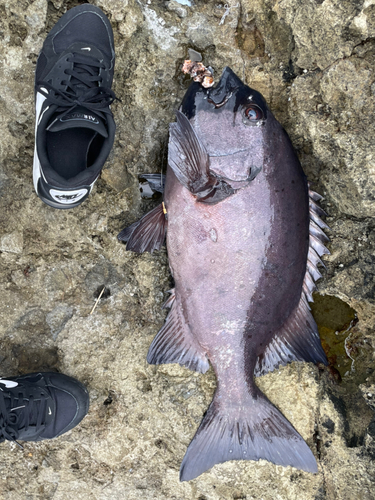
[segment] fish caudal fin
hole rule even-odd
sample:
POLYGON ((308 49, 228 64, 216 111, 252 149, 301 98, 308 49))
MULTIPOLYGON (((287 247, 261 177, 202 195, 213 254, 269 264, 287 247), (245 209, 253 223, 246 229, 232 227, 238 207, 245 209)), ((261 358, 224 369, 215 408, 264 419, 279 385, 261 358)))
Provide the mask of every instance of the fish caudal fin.
POLYGON ((164 242, 167 228, 167 222, 162 203, 144 216, 138 221, 127 227, 117 235, 118 239, 127 243, 127 250, 131 250, 138 253, 142 253, 146 251, 152 252, 155 250, 160 250, 164 242))
POLYGON ((231 460, 255 460, 264 459, 278 465, 287 466, 292 466, 298 469, 313 473, 317 473, 317 466, 316 459, 304 440, 285 417, 259 392, 256 399, 252 399, 249 405, 239 405, 230 407, 224 406, 223 402, 218 403, 217 393, 188 448, 180 468, 180 481, 192 480, 216 464, 231 460))

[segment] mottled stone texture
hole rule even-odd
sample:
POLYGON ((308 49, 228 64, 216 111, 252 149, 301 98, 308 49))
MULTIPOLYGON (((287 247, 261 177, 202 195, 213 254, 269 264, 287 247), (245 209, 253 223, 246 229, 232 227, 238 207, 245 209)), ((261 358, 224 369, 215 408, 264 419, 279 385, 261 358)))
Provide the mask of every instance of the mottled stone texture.
POLYGON ((24 451, 7 442, 1 444, 0 493, 2 499, 80 499, 273 500, 374 499, 375 422, 373 418, 375 395, 374 359, 375 269, 374 61, 375 0, 228 0, 229 12, 220 1, 196 0, 191 7, 173 1, 139 0, 98 0, 94 2, 106 12, 114 28, 117 56, 114 89, 121 101, 112 105, 118 127, 114 147, 100 179, 88 201, 73 211, 58 211, 45 206, 32 191, 32 169, 34 118, 33 74, 37 55, 51 26, 76 0, 0 0, 0 288, 0 350, 1 374, 10 376, 42 369, 54 369, 76 377, 88 385, 91 401, 90 413, 80 426, 55 441, 25 444, 24 451), (227 64, 250 85, 263 93, 274 113, 290 135, 305 170, 317 191, 324 195, 323 205, 329 214, 331 255, 326 259, 327 270, 319 286, 322 327, 323 342, 341 345, 341 354, 332 354, 329 370, 305 364, 294 364, 259 379, 259 385, 305 438, 318 459, 319 473, 314 475, 264 462, 230 462, 217 466, 189 484, 178 482, 178 469, 186 449, 210 401, 216 383, 213 374, 199 375, 174 365, 157 367, 146 365, 147 348, 166 317, 161 305, 171 284, 165 249, 151 256, 128 253, 116 239, 117 232, 154 206, 155 201, 141 201, 136 174, 165 169, 168 127, 189 83, 179 70, 190 46, 203 54, 203 62, 213 67, 217 76, 227 64), (324 295, 335 296, 351 306, 357 315, 347 324, 337 322, 335 309, 325 308, 324 295), (97 296, 104 284, 109 292, 89 315, 97 296))

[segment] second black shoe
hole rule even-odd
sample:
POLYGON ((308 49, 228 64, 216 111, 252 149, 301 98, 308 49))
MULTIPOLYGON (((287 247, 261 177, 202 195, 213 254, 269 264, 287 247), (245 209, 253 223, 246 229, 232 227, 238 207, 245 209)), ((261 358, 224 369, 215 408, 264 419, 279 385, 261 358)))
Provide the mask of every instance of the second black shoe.
POLYGON ((33 179, 36 192, 45 203, 55 208, 74 208, 86 199, 99 175, 113 145, 115 130, 115 125, 110 105, 115 100, 115 95, 111 88, 113 78, 115 57, 113 35, 110 23, 104 13, 98 7, 88 4, 83 4, 70 10, 62 16, 49 33, 37 60, 35 83, 36 115, 33 179))
POLYGON ((45 373, 41 372, 7 379, 0 378, 0 442, 6 440, 15 441, 19 440, 28 441, 38 441, 57 437, 75 427, 87 413, 89 405, 89 396, 87 391, 81 383, 73 378, 59 373, 45 373))

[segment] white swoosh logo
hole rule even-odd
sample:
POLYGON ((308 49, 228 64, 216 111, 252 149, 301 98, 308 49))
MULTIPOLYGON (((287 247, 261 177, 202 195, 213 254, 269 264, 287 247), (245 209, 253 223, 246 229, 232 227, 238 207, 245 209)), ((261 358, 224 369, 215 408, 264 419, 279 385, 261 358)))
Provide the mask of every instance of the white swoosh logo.
POLYGON ((89 47, 84 47, 86 48, 81 48, 81 50, 84 50, 91 51, 91 48, 89 47))
POLYGON ((6 379, 0 379, 0 383, 5 385, 6 388, 13 388, 18 386, 18 383, 14 381, 4 380, 6 379))

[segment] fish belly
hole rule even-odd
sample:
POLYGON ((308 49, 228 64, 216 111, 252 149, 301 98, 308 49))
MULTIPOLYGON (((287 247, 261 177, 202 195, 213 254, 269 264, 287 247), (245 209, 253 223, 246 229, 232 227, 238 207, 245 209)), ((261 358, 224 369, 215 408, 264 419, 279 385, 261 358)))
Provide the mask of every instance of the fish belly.
POLYGON ((176 183, 172 196, 165 197, 168 211, 168 224, 167 243, 169 263, 176 283, 176 294, 181 297, 184 316, 197 340, 210 352, 217 343, 227 344, 229 339, 233 344, 246 325, 249 308, 256 285, 260 279, 270 231, 270 219, 272 215, 266 192, 264 197, 251 203, 253 185, 215 205, 208 205, 197 202, 188 190, 176 183), (258 213, 264 213, 260 221, 258 213), (219 339, 230 336, 225 340, 219 339))
MULTIPOLYGON (((274 203, 272 188, 263 172, 246 187, 216 205, 212 205, 196 202, 194 196, 175 179, 171 179, 173 172, 167 172, 166 201, 168 212, 167 248, 170 265, 175 281, 176 294, 182 307, 182 313, 196 340, 203 348, 217 373, 223 370, 228 373, 234 370, 242 372, 254 368, 257 356, 262 351, 272 335, 280 326, 289 312, 289 303, 283 307, 282 300, 284 295, 291 292, 283 289, 289 286, 284 268, 283 257, 278 258, 274 248, 277 242, 281 247, 285 242, 276 235, 287 232, 276 227, 281 224, 275 210, 280 208, 274 203), (287 313, 279 315, 282 306, 287 313), (280 290, 275 290, 274 281, 280 290)), ((304 271, 302 263, 299 282, 301 288, 304 271)), ((294 289, 293 294, 301 296, 301 292, 294 289)), ((288 274, 295 275, 292 268, 288 274)), ((290 236, 285 234, 285 241, 290 236)))

